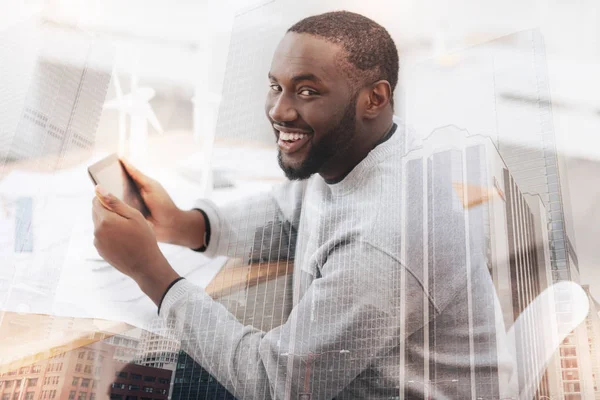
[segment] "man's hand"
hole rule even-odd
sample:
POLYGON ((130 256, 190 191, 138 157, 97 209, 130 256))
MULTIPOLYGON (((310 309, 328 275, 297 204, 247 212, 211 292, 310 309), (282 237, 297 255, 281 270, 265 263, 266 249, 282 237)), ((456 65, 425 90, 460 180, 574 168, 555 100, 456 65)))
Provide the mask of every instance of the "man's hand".
POLYGON ((96 196, 93 201, 92 211, 94 226, 94 244, 100 255, 118 270, 136 281, 142 290, 158 305, 169 284, 178 277, 161 252, 152 229, 139 211, 129 206, 101 187, 96 186, 96 196))
POLYGON ((161 184, 155 180, 145 175, 122 158, 121 161, 129 174, 136 184, 144 201, 151 214, 146 218, 153 228, 157 241, 189 247, 195 249, 204 246, 204 238, 205 226, 203 216, 196 210, 184 211, 177 207, 161 184))

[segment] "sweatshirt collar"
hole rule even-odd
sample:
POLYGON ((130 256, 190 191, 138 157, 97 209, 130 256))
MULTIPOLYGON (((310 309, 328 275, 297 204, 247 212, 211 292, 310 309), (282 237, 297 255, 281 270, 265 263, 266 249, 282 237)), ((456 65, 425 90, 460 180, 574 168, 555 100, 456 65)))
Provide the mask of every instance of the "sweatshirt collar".
MULTIPOLYGON (((372 150, 371 151, 381 144, 385 142, 392 137, 392 136, 395 132, 397 128, 397 123, 393 122, 392 126, 388 131, 380 140, 376 142, 372 150)), ((329 185, 340 183, 352 170, 350 170, 347 174, 343 175, 342 176, 335 179, 324 179, 325 183, 329 185)), ((356 165, 360 165, 360 162, 359 164, 356 165)))
POLYGON ((405 133, 403 124, 394 122, 392 128, 378 144, 375 148, 371 150, 363 160, 358 164, 345 176, 340 180, 334 183, 329 183, 318 175, 318 178, 322 180, 329 188, 334 196, 338 196, 347 194, 359 185, 367 172, 373 167, 392 154, 402 155, 402 144, 405 133))

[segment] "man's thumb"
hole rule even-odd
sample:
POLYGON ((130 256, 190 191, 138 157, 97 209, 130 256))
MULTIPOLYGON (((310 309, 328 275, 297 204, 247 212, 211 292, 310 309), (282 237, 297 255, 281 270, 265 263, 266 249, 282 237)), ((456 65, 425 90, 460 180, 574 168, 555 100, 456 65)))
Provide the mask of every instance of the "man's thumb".
POLYGON ((120 158, 121 163, 129 175, 140 189, 148 185, 150 179, 140 171, 126 160, 124 158, 120 158))
POLYGON ((97 185, 95 189, 96 195, 105 208, 116 213, 125 218, 130 218, 133 216, 132 211, 133 209, 122 201, 110 193, 107 189, 100 185, 97 185))

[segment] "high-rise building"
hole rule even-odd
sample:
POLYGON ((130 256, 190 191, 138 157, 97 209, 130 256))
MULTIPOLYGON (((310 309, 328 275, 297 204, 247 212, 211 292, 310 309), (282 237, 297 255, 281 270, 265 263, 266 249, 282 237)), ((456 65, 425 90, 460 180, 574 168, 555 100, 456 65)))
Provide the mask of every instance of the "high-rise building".
MULTIPOLYGON (((79 31, 33 20, 0 32, 0 82, 0 176, 7 164, 26 159, 30 167, 51 173, 62 167, 74 157, 82 160, 90 155, 94 145, 97 126, 110 79, 110 68, 101 63, 110 63, 111 55, 90 36, 79 31)), ((73 226, 74 220, 62 220, 60 225, 52 226, 53 235, 41 236, 35 217, 41 206, 51 198, 48 189, 40 188, 16 200, 17 208, 15 234, 7 237, 14 239, 15 253, 8 252, 8 266, 0 274, 0 287, 6 287, 1 296, 6 309, 14 310, 20 306, 41 309, 54 301, 68 242, 65 238, 73 226), (11 273, 27 281, 27 285, 10 284, 11 273), (21 252, 31 253, 29 257, 19 257, 21 252), (64 234, 63 241, 57 240, 64 234)))
POLYGON ((35 399, 86 400, 105 399, 106 390, 115 374, 112 368, 114 348, 101 342, 97 342, 71 351, 59 353, 54 356, 32 364, 24 365, 15 370, 4 372, 0 378, 0 398, 4 400, 31 400, 35 399))
MULTIPOLYGON (((580 282, 577 252, 575 244, 567 178, 565 166, 565 155, 560 151, 559 142, 554 128, 551 97, 548 78, 544 40, 539 31, 525 31, 515 36, 513 40, 520 42, 527 51, 520 49, 516 58, 498 57, 495 61, 495 89, 498 102, 497 112, 498 128, 496 135, 500 152, 516 182, 523 192, 539 195, 547 210, 548 243, 553 282, 565 280, 580 282)), ((584 326, 579 326, 568 338, 560 352, 562 373, 558 374, 563 380, 563 396, 567 399, 593 399, 593 385, 591 377, 591 362, 587 347, 587 333, 584 326)), ((557 324, 571 325, 571 309, 557 298, 557 324)))
POLYGON ((171 376, 172 371, 159 368, 150 367, 127 363, 113 362, 114 369, 113 382, 110 384, 109 395, 110 400, 167 400, 169 397, 169 392, 171 376))
POLYGON ((586 323, 585 323, 588 335, 589 348, 592 366, 592 372, 595 397, 596 400, 600 400, 600 317, 597 312, 600 312, 600 305, 591 294, 589 285, 582 285, 588 297, 590 306, 589 312, 586 318, 586 323))
POLYGON ((134 363, 145 366, 174 370, 177 360, 180 347, 180 343, 175 331, 175 327, 173 318, 169 318, 166 322, 156 317, 147 328, 142 331, 138 347, 138 352, 136 357, 134 363))
MULTIPOLYGON (((561 150, 561 138, 554 128, 551 93, 549 87, 544 40, 539 30, 526 30, 453 53, 451 66, 445 65, 436 59, 414 66, 407 77, 407 97, 404 102, 407 122, 421 135, 442 126, 454 124, 474 135, 490 136, 495 144, 510 173, 522 193, 538 196, 544 207, 546 215, 548 251, 552 282, 569 280, 579 283, 579 271, 564 154, 561 150)), ((552 375, 563 381, 558 386, 561 392, 555 397, 573 399, 593 399, 593 390, 586 330, 580 326, 575 331, 568 346, 563 352, 569 356, 550 366, 552 375), (565 380, 563 372, 568 372, 569 380, 565 380)), ((566 303, 556 300, 557 327, 572 326, 571 312, 566 303)))
MULTIPOLYGON (((547 211, 539 195, 524 194, 529 210, 533 216, 533 230, 535 246, 535 255, 538 265, 538 270, 537 274, 539 290, 542 291, 553 285, 552 272, 550 262, 550 254, 548 238, 548 234, 547 211)), ((560 398, 562 391, 562 382, 560 374, 560 352, 556 351, 551 359, 547 361, 547 368, 545 372, 548 383, 549 395, 550 398, 560 398)), ((558 333, 558 325, 556 320, 547 316, 542 316, 540 323, 542 322, 546 325, 543 333, 549 341, 553 341, 558 333)), ((549 301, 544 305, 549 315, 556 315, 556 305, 555 301, 549 301)))
POLYGON ((230 400, 235 400, 235 397, 228 392, 226 388, 217 381, 189 355, 181 350, 178 359, 171 398, 173 400, 211 399, 230 400))
POLYGON ((0 336, 2 340, 1 347, 4 351, 0 350, 0 374, 46 359, 67 351, 75 339, 79 345, 105 339, 109 334, 98 330, 97 326, 92 319, 82 319, 31 314, 27 313, 0 312, 0 336), (74 336, 73 333, 90 332, 84 336, 78 334, 74 336), (27 337, 27 344, 23 342, 23 336, 27 337), (6 349, 11 349, 7 353, 6 349))
POLYGON ((118 347, 101 340, 72 350, 56 352, 54 356, 44 358, 36 362, 24 362, 17 368, 6 371, 0 375, 0 400, 32 400, 45 399, 68 400, 97 400, 109 398, 113 400, 166 400, 169 394, 172 371, 158 368, 149 367, 116 361, 114 355, 118 347))
MULTIPOLYGON (((61 156, 71 150, 88 150, 93 148, 97 126, 110 79, 110 69, 106 70, 100 67, 98 58, 108 57, 93 39, 78 32, 62 28, 49 23, 38 23, 32 21, 0 33, 0 51, 3 61, 1 80, 4 90, 0 90, 0 102, 3 106, 0 133, 0 166, 13 160, 30 159, 51 155, 61 156), (15 48, 25 50, 16 52, 15 48)), ((57 166, 60 158, 47 161, 55 164, 48 167, 57 166)))
MULTIPOLYGON (((411 206, 411 213, 406 216, 407 248, 407 263, 431 263, 434 256, 427 242, 436 241, 437 235, 448 235, 448 232, 437 232, 435 227, 440 218, 454 217, 456 248, 463 252, 456 256, 465 258, 467 268, 471 263, 482 262, 486 264, 497 290, 500 307, 498 318, 503 322, 496 329, 508 329, 526 308, 551 281, 548 247, 545 240, 545 210, 538 196, 527 196, 522 193, 490 137, 479 135, 469 136, 467 132, 450 125, 436 130, 424 140, 422 146, 410 150, 405 157, 404 187, 405 204, 411 206), (459 212, 461 208, 466 209, 463 215, 459 212), (424 231, 428 236, 423 239, 424 231)), ((551 395, 551 387, 557 387, 544 372, 544 359, 549 359, 551 355, 542 354, 538 343, 541 336, 548 333, 539 329, 545 316, 534 314, 525 314, 526 319, 515 339, 515 348, 509 349, 515 356, 519 387, 534 382, 533 391, 540 397, 551 395)), ((494 298, 474 293, 468 301, 469 309, 476 307, 493 307, 494 298)), ((492 395, 502 398, 503 392, 497 381, 491 381, 492 395)), ((483 384, 481 377, 475 376, 477 387, 483 384)))
POLYGON ((33 76, 38 51, 36 30, 34 24, 28 23, 14 26, 0 32, 0 59, 12 61, 0 63, 0 76, 2 80, 0 87, 0 168, 4 167, 10 149, 19 124, 23 116, 23 110, 27 100, 28 88, 33 76), (18 58, 13 55, 19 54, 18 58))
POLYGON ((115 348, 114 355, 114 360, 124 363, 130 363, 134 361, 138 353, 139 339, 125 335, 116 334, 104 340, 104 342, 111 345, 115 348))

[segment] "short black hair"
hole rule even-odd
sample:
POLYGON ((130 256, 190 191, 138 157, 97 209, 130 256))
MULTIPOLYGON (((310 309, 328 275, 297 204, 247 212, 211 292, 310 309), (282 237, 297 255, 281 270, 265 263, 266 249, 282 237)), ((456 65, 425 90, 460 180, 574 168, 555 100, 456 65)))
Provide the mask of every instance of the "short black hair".
POLYGON ((346 11, 336 11, 308 17, 298 22, 289 28, 287 32, 302 33, 310 34, 330 42, 341 45, 347 54, 345 61, 350 63, 357 70, 355 74, 351 74, 351 79, 360 81, 352 83, 363 85, 369 84, 379 80, 387 80, 391 86, 392 96, 391 103, 393 107, 393 93, 398 82, 399 60, 398 51, 392 38, 386 29, 374 21, 362 15, 346 11))

